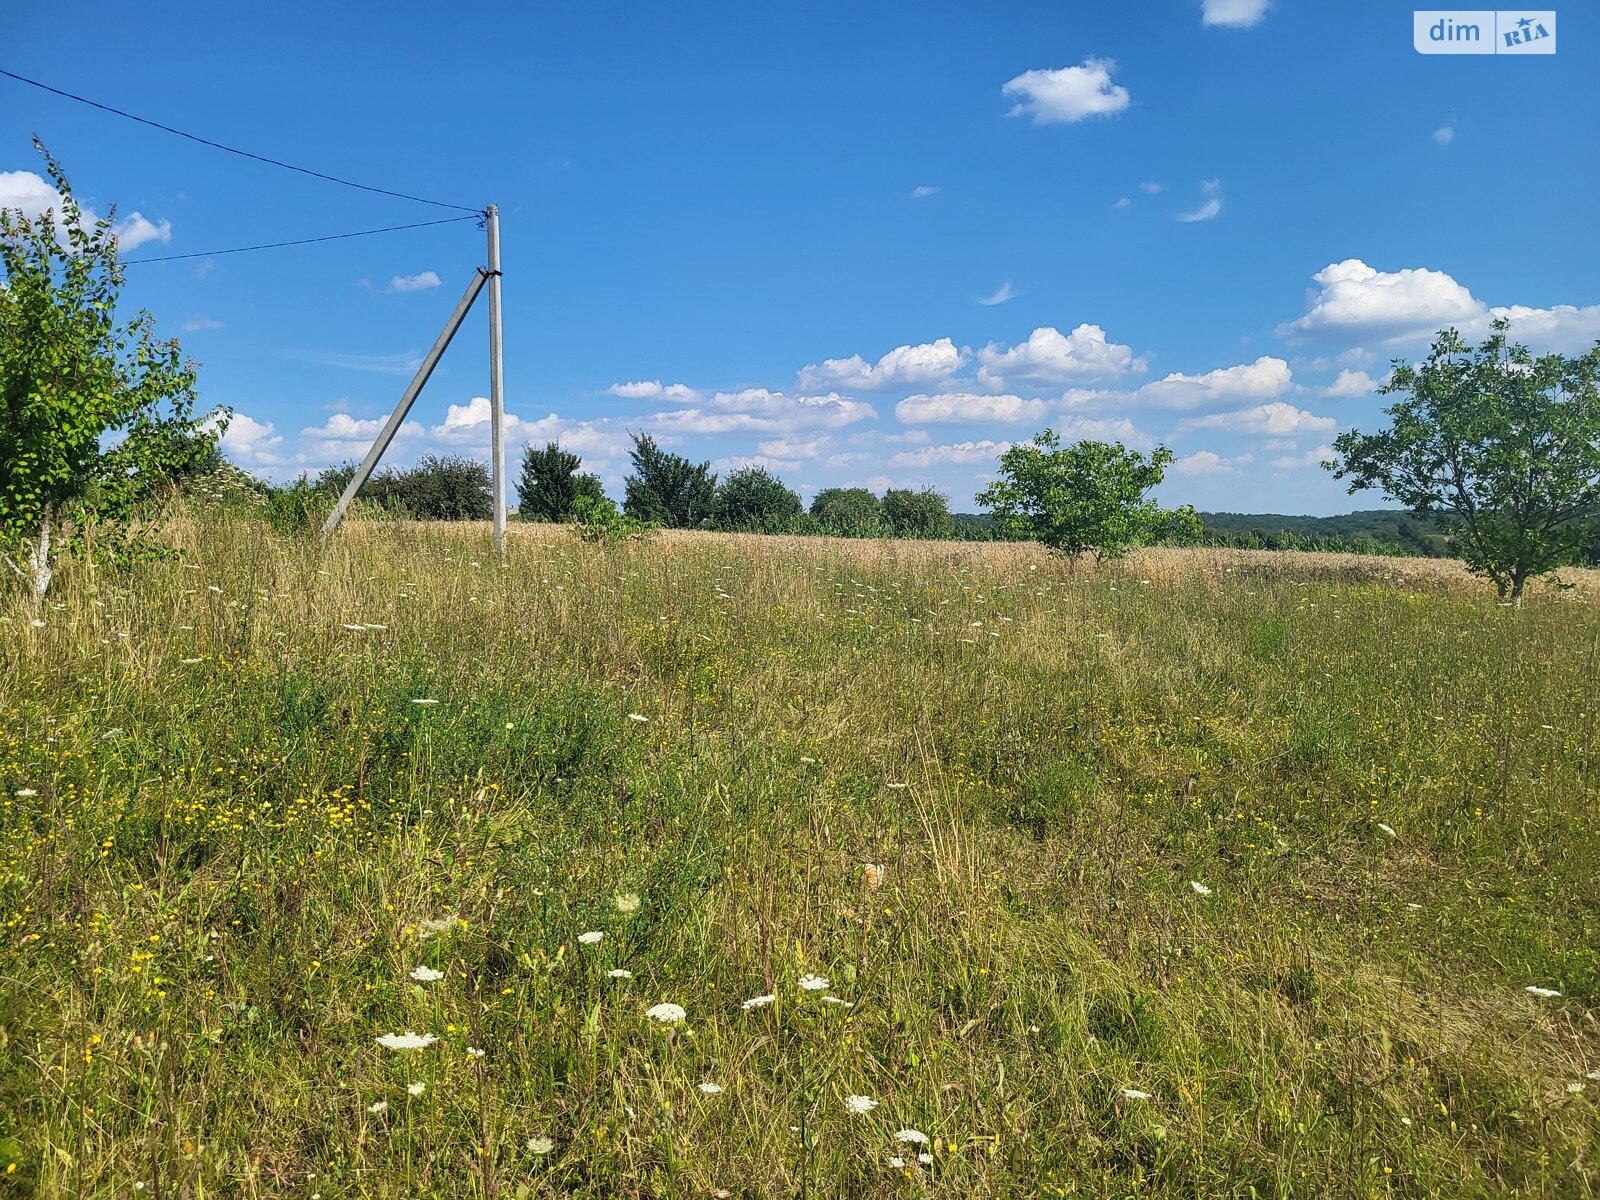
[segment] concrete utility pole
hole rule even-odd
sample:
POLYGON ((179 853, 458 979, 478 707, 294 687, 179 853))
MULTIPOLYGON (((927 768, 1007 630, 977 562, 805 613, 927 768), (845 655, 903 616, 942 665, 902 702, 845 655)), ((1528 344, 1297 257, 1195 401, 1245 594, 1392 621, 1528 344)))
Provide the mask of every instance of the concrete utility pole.
POLYGON ((507 493, 506 478, 502 348, 501 278, 498 208, 492 203, 486 208, 487 226, 487 264, 489 299, 490 398, 492 435, 492 487, 494 495, 493 532, 497 552, 504 555, 506 546, 507 493))
POLYGON ((325 542, 340 525, 359 489, 368 480, 402 426, 410 410, 485 284, 489 292, 490 395, 492 451, 493 533, 497 552, 504 554, 506 546, 507 491, 505 453, 505 421, 503 387, 501 281, 498 206, 490 204, 483 213, 487 231, 487 265, 476 269, 471 282, 378 436, 344 490, 321 530, 320 539, 325 542))

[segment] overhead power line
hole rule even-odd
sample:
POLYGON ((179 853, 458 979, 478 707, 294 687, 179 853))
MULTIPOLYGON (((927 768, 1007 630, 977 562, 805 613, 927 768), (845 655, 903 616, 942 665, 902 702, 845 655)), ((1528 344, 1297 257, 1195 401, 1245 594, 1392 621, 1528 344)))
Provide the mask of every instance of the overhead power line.
POLYGON ((127 260, 125 266, 212 257, 325 242, 481 219, 480 213, 467 216, 444 218, 438 220, 272 243, 203 252, 127 260))
POLYGON ((480 209, 371 186, 260 155, 202 137, 85 97, 54 87, 34 79, 0 68, 1 75, 50 93, 201 144, 259 162, 367 192, 398 198, 442 208, 477 214, 481 213, 480 209))

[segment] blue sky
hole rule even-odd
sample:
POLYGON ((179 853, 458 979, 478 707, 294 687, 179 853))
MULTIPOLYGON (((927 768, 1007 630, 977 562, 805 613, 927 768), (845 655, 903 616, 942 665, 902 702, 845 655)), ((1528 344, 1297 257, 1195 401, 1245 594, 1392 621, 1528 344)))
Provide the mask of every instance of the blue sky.
MULTIPOLYGON (((720 468, 765 464, 808 497, 824 485, 936 485, 967 511, 1002 447, 1042 429, 1172 448, 1179 458, 1160 494, 1204 509, 1328 513, 1382 504, 1376 492, 1352 498, 1315 463, 1339 429, 1376 426, 1389 359, 1415 356, 1438 326, 1480 332, 1495 309, 1510 309, 1517 334, 1540 349, 1582 350, 1600 338, 1600 258, 1595 227, 1600 16, 1591 3, 1558 8, 1558 53, 1544 56, 1419 56, 1412 47, 1412 8, 1373 2, 1154 0, 1115 4, 507 5, 161 5, 159 18, 92 1, 77 8, 67 36, 58 13, 35 6, 11 13, 0 66, 205 136, 374 185, 503 212, 507 403, 514 442, 562 440, 620 492, 629 431, 646 432, 720 468)), ((237 411, 226 448, 241 465, 277 480, 361 454, 483 255, 482 234, 467 223, 317 246, 130 267, 127 293, 200 361, 203 399, 237 411)), ((97 211, 117 204, 129 258, 188 253, 431 219, 452 214, 295 175, 210 150, 0 78, 0 204, 44 205, 29 136, 38 132, 97 211)), ((485 323, 475 312, 413 412, 396 461, 437 449, 487 454, 485 323)))

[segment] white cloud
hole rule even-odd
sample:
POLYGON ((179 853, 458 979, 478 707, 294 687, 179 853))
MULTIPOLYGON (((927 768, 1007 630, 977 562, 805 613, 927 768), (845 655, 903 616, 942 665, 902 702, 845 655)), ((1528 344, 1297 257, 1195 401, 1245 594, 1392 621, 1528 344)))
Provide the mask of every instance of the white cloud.
POLYGON ((876 411, 869 404, 833 393, 822 395, 793 395, 761 389, 747 389, 734 393, 718 393, 704 406, 654 414, 645 423, 657 429, 674 432, 705 435, 740 432, 773 435, 785 435, 800 430, 841 427, 876 418, 876 411))
MULTIPOLYGON (((322 426, 303 428, 300 432, 300 447, 296 460, 309 465, 324 466, 341 461, 363 457, 386 423, 387 417, 360 419, 343 412, 334 412, 322 426)), ((425 433, 424 427, 413 419, 403 423, 396 436, 397 441, 404 442, 421 438, 425 433)))
MULTIPOLYGON (((270 422, 261 422, 242 412, 234 412, 219 442, 220 448, 233 463, 247 470, 257 470, 281 465, 284 461, 279 451, 284 439, 275 432, 275 426, 270 422)), ((215 429, 218 422, 209 418, 202 426, 209 430, 215 429)))
POLYGON ((221 329, 226 327, 224 323, 201 314, 196 314, 183 324, 182 332, 191 333, 200 331, 221 329))
POLYGON ((859 355, 808 365, 798 373, 798 385, 803 389, 837 387, 870 390, 923 386, 944 380, 964 365, 966 357, 948 336, 926 344, 897 346, 871 365, 859 355))
POLYGON ((751 456, 735 455, 712 459, 711 464, 713 471, 720 475, 749 468, 760 468, 776 474, 798 470, 801 465, 798 460, 779 458, 761 454, 751 456))
MULTIPOLYGON (((1504 317, 1511 323, 1509 337, 1524 342, 1537 351, 1558 351, 1573 353, 1588 350, 1600 336, 1600 305, 1581 307, 1558 305, 1542 309, 1519 305, 1493 307, 1489 310, 1488 319, 1504 317)), ((1480 322, 1473 334, 1481 337, 1486 331, 1486 322, 1480 322)))
POLYGON ((1090 418, 1068 417, 1053 426, 1065 444, 1085 440, 1108 442, 1120 442, 1136 448, 1148 448, 1155 444, 1150 435, 1125 418, 1090 418))
POLYGON ((1025 342, 1007 349, 998 343, 990 343, 978 353, 982 364, 977 376, 987 386, 1002 388, 1008 376, 1040 383, 1051 383, 1112 377, 1145 370, 1145 360, 1136 357, 1129 346, 1109 342, 1102 327, 1084 322, 1065 335, 1053 327, 1036 327, 1025 342))
MULTIPOLYGON (((0 208, 20 209, 28 219, 37 219, 43 212, 58 208, 61 198, 49 181, 34 172, 20 171, 0 172, 0 208)), ((136 210, 126 217, 116 220, 112 227, 120 252, 126 253, 149 242, 169 243, 173 229, 169 220, 151 221, 136 210)), ((97 222, 98 216, 92 207, 79 203, 84 225, 91 227, 97 222)))
POLYGON ((912 198, 925 198, 939 193, 942 189, 936 186, 921 185, 914 188, 911 194, 912 198))
POLYGON ((943 393, 938 395, 919 394, 902 399, 895 408, 897 419, 906 424, 977 423, 988 421, 1004 423, 1037 422, 1045 418, 1048 408, 1041 400, 1027 400, 1015 395, 1001 394, 943 393))
POLYGON ((1209 198, 1203 202, 1199 208, 1191 211, 1174 213, 1174 220, 1187 223, 1194 223, 1212 220, 1220 214, 1223 204, 1220 193, 1222 187, 1219 179, 1203 181, 1200 185, 1202 194, 1209 198))
POLYGON ((1280 358, 1263 355, 1253 362, 1217 369, 1201 374, 1172 373, 1137 390, 1132 397, 1135 402, 1170 409, 1190 409, 1237 399, 1274 397, 1285 392, 1292 385, 1292 373, 1287 362, 1280 358))
POLYGON ((1158 194, 1166 190, 1166 186, 1164 183, 1152 181, 1145 181, 1138 185, 1139 190, 1148 194, 1158 194))
POLYGON ((1448 145, 1454 140, 1455 132, 1452 126, 1447 124, 1434 131, 1432 138, 1438 145, 1448 145))
POLYGON ((1424 268, 1408 268, 1395 272, 1381 272, 1354 258, 1331 264, 1312 276, 1319 288, 1308 294, 1308 310, 1299 318, 1278 327, 1282 337, 1316 337, 1357 340, 1375 337, 1392 343, 1410 340, 1448 326, 1470 322, 1482 316, 1485 306, 1449 274, 1424 268))
POLYGON ((1132 202, 1130 198, 1124 196, 1118 199, 1113 205, 1113 209, 1119 211, 1131 208, 1132 202))
POLYGON ((1233 473, 1238 465, 1247 464, 1253 461, 1253 455, 1247 453, 1233 458, 1227 458, 1207 450, 1201 450, 1175 459, 1169 469, 1176 474, 1186 476, 1212 475, 1233 473))
POLYGON ((943 445, 928 446, 917 450, 896 453, 889 460, 890 466, 923 468, 935 466, 964 465, 991 463, 1012 446, 1011 442, 986 439, 943 445))
POLYGON ((1233 28, 1249 28, 1259 23, 1264 18, 1272 0, 1203 0, 1203 25, 1208 26, 1217 26, 1233 28))
POLYGON ((1282 437, 1295 436, 1303 434, 1333 432, 1338 426, 1333 418, 1319 417, 1285 402, 1275 401, 1236 411, 1211 414, 1189 419, 1180 423, 1180 430, 1203 429, 1218 429, 1235 433, 1282 437))
POLYGON ((691 402, 698 399, 699 394, 693 389, 681 383, 664 385, 658 380, 616 383, 606 390, 620 397, 631 399, 648 399, 678 402, 691 402))
POLYGON ((1287 470, 1307 468, 1320 468, 1323 461, 1338 461, 1338 455, 1329 445, 1319 445, 1313 449, 1300 455, 1287 455, 1272 460, 1272 466, 1281 470, 1287 470))
POLYGON ((988 296, 976 299, 978 304, 986 306, 994 306, 1002 304, 1013 298, 1018 294, 1011 280, 1006 280, 997 290, 988 296))
POLYGON ((387 290, 392 293, 401 294, 421 291, 439 287, 443 283, 436 271, 428 270, 414 275, 396 275, 391 278, 387 290))
POLYGON ((760 454, 777 459, 815 459, 829 449, 832 444, 832 438, 828 434, 806 440, 798 440, 782 438, 760 441, 757 445, 757 449, 760 454))
POLYGON ((1330 398, 1345 398, 1369 395, 1376 391, 1378 384, 1364 371, 1348 369, 1343 369, 1323 393, 1330 398))
POLYGON ((1002 94, 1018 101, 1009 112, 1009 116, 1028 115, 1036 124, 1071 123, 1092 116, 1110 116, 1122 111, 1130 105, 1129 90, 1110 81, 1116 63, 1111 59, 1088 58, 1081 65, 1053 70, 1030 70, 1008 81, 1002 88, 1002 94))

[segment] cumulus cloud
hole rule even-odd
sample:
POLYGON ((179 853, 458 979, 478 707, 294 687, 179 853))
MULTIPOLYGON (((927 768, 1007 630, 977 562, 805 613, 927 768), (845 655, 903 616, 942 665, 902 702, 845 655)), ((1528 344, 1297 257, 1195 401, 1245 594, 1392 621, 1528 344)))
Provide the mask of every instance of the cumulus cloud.
POLYGON ((1065 444, 1085 440, 1108 442, 1120 442, 1135 448, 1148 448, 1154 446, 1154 439, 1127 418, 1092 418, 1068 417, 1052 426, 1065 444))
POLYGON ((681 383, 664 385, 658 380, 616 383, 607 389, 611 393, 620 397, 631 399, 647 399, 678 402, 691 402, 697 399, 699 394, 693 389, 681 383))
POLYGON ((1325 390, 1325 395, 1330 398, 1345 398, 1369 395, 1376 391, 1378 384, 1365 371, 1344 369, 1325 390))
POLYGON ((1481 316, 1485 306, 1449 274, 1425 268, 1407 268, 1394 272, 1382 272, 1356 258, 1328 265, 1312 277, 1318 288, 1308 294, 1307 311, 1300 317, 1279 327, 1279 336, 1362 339, 1375 338, 1390 342, 1403 341, 1449 326, 1470 322, 1481 316))
POLYGON ((1253 461, 1253 455, 1245 454, 1230 458, 1226 458, 1206 449, 1176 458, 1168 469, 1175 474, 1187 476, 1215 475, 1232 473, 1237 465, 1246 464, 1253 461))
POLYGON ((1180 423, 1180 430, 1217 429, 1233 433, 1262 435, 1272 437, 1291 437, 1303 434, 1333 432, 1338 426, 1333 418, 1320 417, 1282 401, 1274 401, 1250 408, 1195 417, 1180 423))
POLYGON ((1203 0, 1203 24, 1208 27, 1249 28, 1259 23, 1264 17, 1271 4, 1271 0, 1203 0))
POLYGON ((1127 88, 1111 83, 1111 73, 1117 64, 1111 59, 1088 58, 1081 65, 1052 70, 1031 70, 1015 77, 1002 86, 1002 94, 1017 101, 1007 116, 1030 116, 1035 124, 1071 123, 1093 116, 1110 116, 1125 110, 1131 101, 1127 88))
POLYGON ((896 453, 889 460, 890 466, 922 468, 941 466, 991 463, 1012 446, 1011 442, 985 439, 951 444, 927 446, 916 450, 896 453))
POLYGON ((387 289, 390 293, 401 294, 427 290, 441 286, 442 280, 434 270, 427 270, 413 275, 395 275, 390 280, 387 289))
POLYGON ((839 387, 864 390, 877 390, 923 386, 944 380, 964 365, 967 356, 947 336, 930 343, 898 346, 886 353, 872 365, 859 355, 808 365, 798 373, 798 385, 804 389, 839 387))
POLYGON ((1003 387, 1006 378, 1013 377, 1044 384, 1112 377, 1145 370, 1146 364, 1126 345, 1108 342, 1102 326, 1084 323, 1065 335, 1053 327, 1037 327, 1025 342, 1009 348, 999 343, 990 343, 979 352, 980 366, 978 377, 986 386, 1003 387))
POLYGON ((876 418, 877 412, 870 404, 834 393, 823 395, 794 395, 762 389, 746 389, 739 392, 717 393, 705 405, 652 415, 647 423, 658 430, 703 435, 742 432, 771 435, 782 435, 801 430, 837 428, 876 418))
MULTIPOLYGON (((285 461, 280 452, 283 442, 282 436, 276 433, 274 423, 259 421, 244 413, 235 411, 232 415, 218 445, 228 459, 243 469, 259 471, 282 465, 285 461)), ((208 430, 214 430, 219 422, 216 418, 208 418, 201 426, 208 430)))
POLYGON ((1171 409, 1189 409, 1240 399, 1273 397, 1284 393, 1292 385, 1292 373, 1287 362, 1280 358, 1263 355, 1253 362, 1217 369, 1200 374, 1173 373, 1144 385, 1131 395, 1131 399, 1140 404, 1171 409))
POLYGON ((1338 461, 1338 455, 1329 445, 1318 445, 1317 447, 1303 454, 1282 456, 1272 460, 1272 466, 1281 470, 1288 470, 1310 468, 1320 468, 1322 463, 1328 461, 1338 461))
POLYGON ((950 393, 912 395, 900 401, 895 410, 897 418, 904 424, 935 424, 992 422, 1005 423, 1038 422, 1044 418, 1048 410, 1044 401, 1026 399, 1010 394, 982 394, 956 392, 950 393))
POLYGON ((1434 131, 1431 138, 1439 145, 1448 145, 1454 140, 1455 132, 1452 126, 1447 124, 1434 131))
POLYGON ((798 459, 807 460, 816 458, 828 450, 832 444, 832 438, 826 434, 818 437, 804 440, 782 438, 759 441, 756 448, 760 454, 777 459, 798 459))
POLYGON ((986 306, 994 306, 1002 304, 1013 298, 1018 294, 1011 280, 1006 280, 996 291, 985 297, 978 298, 977 303, 986 306))
MULTIPOLYGON (((20 209, 28 219, 36 219, 47 210, 58 209, 62 199, 49 181, 32 171, 0 172, 0 208, 20 209)), ((112 230, 121 252, 126 253, 150 242, 169 243, 173 228, 169 220, 152 221, 136 211, 113 223, 112 230)), ((99 218, 92 207, 80 203, 81 216, 86 226, 93 226, 99 218)))

